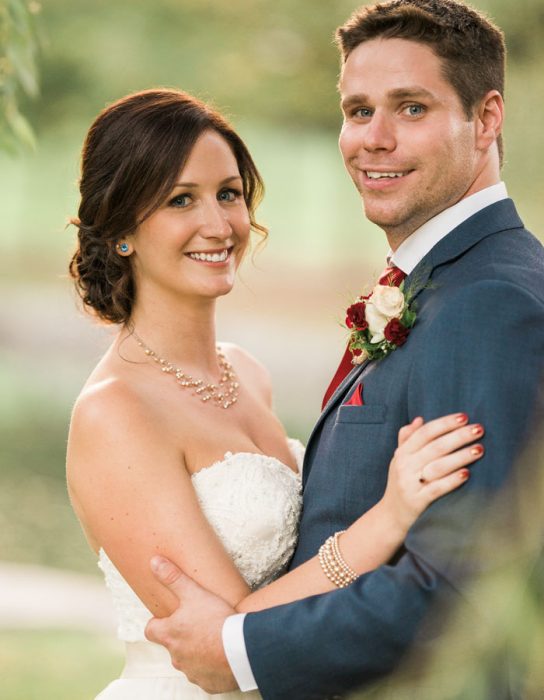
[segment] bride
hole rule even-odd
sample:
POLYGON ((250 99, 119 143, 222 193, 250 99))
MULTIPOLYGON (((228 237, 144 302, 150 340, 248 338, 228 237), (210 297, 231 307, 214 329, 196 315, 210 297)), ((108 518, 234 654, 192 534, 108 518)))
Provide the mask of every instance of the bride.
MULTIPOLYGON (((221 115, 189 95, 175 90, 149 90, 125 97, 104 110, 91 126, 83 149, 78 220, 78 247, 69 266, 85 306, 101 320, 120 325, 119 333, 84 385, 73 410, 68 444, 67 477, 72 503, 113 595, 119 618, 119 635, 127 644, 127 661, 122 675, 97 696, 102 700, 210 698, 172 666, 167 650, 144 639, 144 626, 151 616, 167 616, 177 608, 177 600, 153 575, 148 564, 155 553, 166 555, 199 583, 243 611, 267 607, 331 589, 391 558, 418 514, 436 498, 460 486, 470 476, 466 467, 482 454, 467 445, 475 439, 465 416, 449 416, 424 425, 419 418, 401 431, 384 498, 336 540, 337 554, 347 567, 340 576, 330 569, 332 549, 279 578, 294 550, 301 504, 300 481, 302 447, 287 438, 271 407, 271 388, 266 370, 240 347, 215 341, 215 301, 232 290, 237 269, 247 250, 251 229, 266 236, 266 230, 255 221, 255 211, 263 193, 262 180, 245 145, 221 115), (425 481, 415 478, 427 466, 425 481)), ((237 692, 218 697, 243 697, 237 692)))

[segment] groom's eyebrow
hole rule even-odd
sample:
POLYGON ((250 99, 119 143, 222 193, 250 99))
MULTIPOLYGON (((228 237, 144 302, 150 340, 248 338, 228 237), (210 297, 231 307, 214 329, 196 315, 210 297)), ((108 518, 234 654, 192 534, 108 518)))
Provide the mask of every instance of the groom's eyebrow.
MULTIPOLYGON (((412 100, 423 99, 434 100, 437 98, 428 90, 420 86, 408 86, 410 87, 397 88, 390 91, 385 96, 391 100, 412 99, 412 100)), ((355 106, 366 105, 370 105, 372 101, 370 97, 363 93, 356 94, 347 96, 341 100, 341 107, 344 112, 355 106)))
POLYGON ((357 106, 363 104, 369 104, 369 99, 367 95, 361 94, 356 94, 343 98, 341 101, 341 108, 344 112, 348 111, 352 107, 357 106))
POLYGON ((420 98, 429 99, 436 99, 432 92, 420 86, 414 86, 412 87, 400 88, 393 90, 388 93, 388 97, 395 99, 422 99, 420 98))

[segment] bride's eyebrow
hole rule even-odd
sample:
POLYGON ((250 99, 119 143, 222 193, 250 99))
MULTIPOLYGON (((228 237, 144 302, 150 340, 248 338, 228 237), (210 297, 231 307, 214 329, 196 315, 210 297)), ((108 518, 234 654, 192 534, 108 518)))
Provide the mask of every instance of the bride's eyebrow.
POLYGON ((174 184, 174 187, 187 188, 193 188, 198 187, 198 184, 196 183, 187 183, 179 182, 174 184))
MULTIPOLYGON (((182 188, 187 189, 196 188, 199 186, 198 183, 186 182, 179 182, 174 184, 173 188, 182 188)), ((241 182, 242 180, 241 176, 232 176, 222 180, 219 184, 219 186, 224 186, 232 182, 237 181, 241 182)))

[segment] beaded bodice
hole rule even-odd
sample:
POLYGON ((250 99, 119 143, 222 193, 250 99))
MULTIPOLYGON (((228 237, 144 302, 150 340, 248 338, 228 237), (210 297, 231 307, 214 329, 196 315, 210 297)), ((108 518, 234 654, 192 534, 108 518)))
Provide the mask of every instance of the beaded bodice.
MULTIPOLYGON (((292 556, 296 543, 301 505, 301 472, 304 448, 301 443, 290 439, 289 444, 299 468, 299 474, 294 472, 276 458, 254 453, 226 453, 223 459, 193 475, 192 482, 202 509, 238 569, 250 587, 254 589, 266 584, 282 572, 292 556)), ((132 590, 103 550, 100 549, 98 565, 104 573, 107 586, 111 591, 118 618, 118 635, 121 640, 132 642, 144 640, 144 630, 151 614, 132 590)))

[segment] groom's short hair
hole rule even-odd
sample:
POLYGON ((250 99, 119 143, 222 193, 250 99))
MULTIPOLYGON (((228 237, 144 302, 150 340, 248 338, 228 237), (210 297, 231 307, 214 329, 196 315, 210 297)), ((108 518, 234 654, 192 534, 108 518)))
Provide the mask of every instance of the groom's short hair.
MULTIPOLYGON (((355 48, 363 42, 378 38, 400 38, 428 45, 442 61, 444 76, 457 93, 467 117, 472 119, 475 106, 491 90, 496 90, 504 97, 506 49, 503 32, 482 13, 457 0, 391 0, 387 2, 362 7, 355 11, 345 24, 336 30, 336 39, 344 63, 355 48)), ((499 135, 498 146, 502 162, 502 140, 499 135)))

